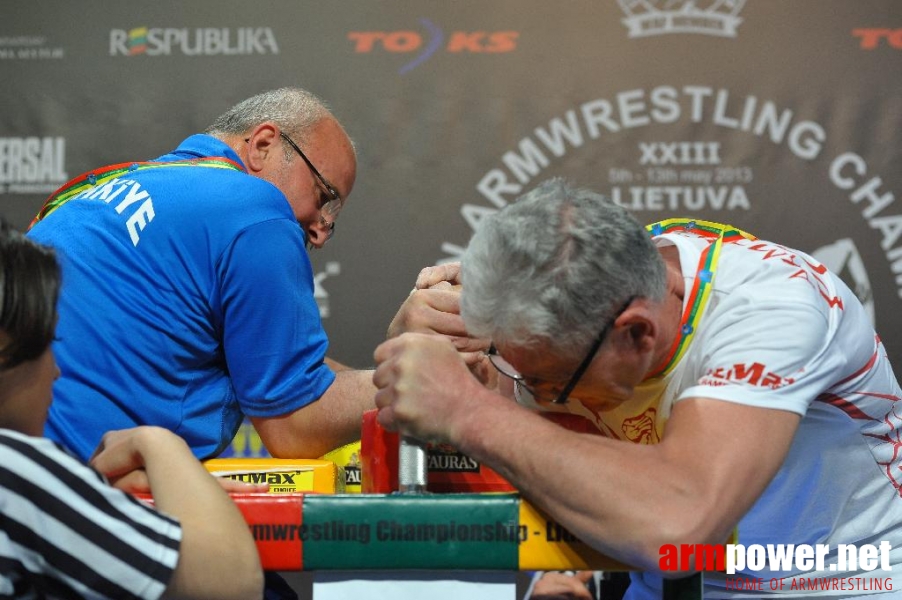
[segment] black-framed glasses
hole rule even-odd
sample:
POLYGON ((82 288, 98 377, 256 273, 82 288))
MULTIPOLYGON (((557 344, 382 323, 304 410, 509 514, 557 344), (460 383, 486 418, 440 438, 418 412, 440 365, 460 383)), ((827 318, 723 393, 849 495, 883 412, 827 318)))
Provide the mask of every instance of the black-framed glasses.
POLYGON ((330 199, 324 202, 320 208, 320 220, 322 225, 327 228, 327 240, 333 236, 335 227, 335 219, 339 213, 343 205, 343 200, 338 192, 324 177, 295 142, 284 132, 280 131, 280 137, 286 141, 297 153, 303 160, 331 197, 330 199), (323 213, 331 217, 332 221, 327 221, 323 215, 323 213))
POLYGON ((497 352, 493 343, 487 353, 490 361, 498 372, 514 381, 516 386, 529 394, 537 400, 559 404, 566 404, 571 393, 593 361, 595 356, 617 319, 635 300, 635 296, 629 298, 601 330, 591 345, 588 352, 574 372, 567 383, 554 398, 550 397, 539 392, 525 383, 525 377, 521 374, 497 352))

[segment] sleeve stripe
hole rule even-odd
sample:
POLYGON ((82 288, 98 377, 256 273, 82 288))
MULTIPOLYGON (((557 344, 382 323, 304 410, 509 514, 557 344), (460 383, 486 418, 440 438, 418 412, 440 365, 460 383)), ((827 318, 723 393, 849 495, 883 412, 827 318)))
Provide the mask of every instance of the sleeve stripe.
MULTIPOLYGON (((19 453, 19 459, 31 463, 21 472, 30 474, 28 480, 17 473, 5 472, 14 481, 18 481, 23 491, 22 495, 36 500, 45 513, 66 516, 60 519, 68 523, 83 522, 86 527, 94 525, 88 518, 96 522, 104 530, 111 520, 120 521, 125 517, 135 522, 136 535, 156 538, 160 529, 177 523, 172 518, 147 506, 131 496, 118 492, 110 495, 110 488, 94 470, 89 471, 96 476, 96 481, 87 480, 78 475, 88 468, 73 457, 65 456, 72 464, 68 468, 57 460, 51 458, 33 446, 18 440, 6 438, 3 444, 19 453), (66 503, 60 499, 62 490, 66 492, 66 503)), ((169 547, 178 547, 178 539, 166 542, 169 547)), ((0 468, 11 463, 0 460, 0 468)))
POLYGON ((178 560, 181 530, 177 522, 107 484, 96 472, 55 447, 51 442, 0 431, 0 516, 3 520, 0 541, 0 598, 4 598, 11 585, 13 597, 21 597, 19 590, 49 597, 97 597, 126 598, 157 597, 164 591, 178 560))

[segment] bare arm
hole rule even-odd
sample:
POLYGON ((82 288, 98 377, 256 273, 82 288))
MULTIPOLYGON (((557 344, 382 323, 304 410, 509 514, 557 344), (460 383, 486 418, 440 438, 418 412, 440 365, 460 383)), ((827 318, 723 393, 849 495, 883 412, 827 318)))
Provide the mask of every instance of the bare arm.
POLYGON ((319 399, 287 415, 270 418, 251 418, 252 422, 265 446, 274 457, 289 458, 317 458, 336 448, 360 439, 363 412, 375 408, 374 397, 376 389, 372 382, 372 370, 352 370, 332 361, 329 365, 338 367, 334 382, 319 399))
MULTIPOLYGON (((376 389, 372 382, 372 371, 357 371, 327 357, 325 361, 336 374, 336 380, 319 400, 288 415, 274 418, 250 418, 269 453, 276 457, 311 458, 319 457, 336 448, 359 439, 363 412, 375 408, 374 399, 376 389)), ((496 372, 488 363, 483 352, 489 345, 488 341, 469 338, 459 312, 460 282, 459 263, 424 268, 417 276, 416 286, 402 305, 388 329, 389 338, 411 331, 444 335, 452 340, 474 372, 485 383, 493 387, 498 385, 496 372)))
POLYGON ((328 357, 324 357, 324 362, 335 372, 341 371, 354 370, 352 368, 337 361, 328 357))
MULTIPOLYGON (((287 458, 317 458, 336 448, 359 439, 363 412, 375 408, 374 399, 376 389, 372 382, 372 371, 358 371, 327 357, 324 362, 336 373, 336 380, 318 400, 288 415, 272 418, 250 418, 267 449, 273 456, 287 458)), ((459 264, 450 264, 424 268, 418 276, 416 287, 402 305, 389 327, 389 338, 407 331, 416 331, 438 333, 456 340, 463 351, 484 349, 488 344, 468 337, 459 312, 459 264)), ((481 352, 474 351, 467 355, 476 372, 484 372, 487 378, 494 375, 479 364, 484 357, 481 352)))
POLYGON ((494 401, 463 425, 452 442, 464 453, 486 462, 510 480, 519 490, 592 546, 649 571, 657 568, 662 544, 699 543, 721 543, 764 490, 783 461, 799 420, 798 415, 784 411, 761 409, 709 399, 695 398, 681 401, 674 408, 664 440, 658 445, 646 446, 589 435, 578 435, 537 422, 537 418, 511 417, 508 403, 494 401), (529 445, 516 445, 516 439, 530 439, 529 445))
POLYGON ((153 427, 140 428, 110 432, 105 435, 90 462, 99 471, 107 476, 116 486, 127 491, 143 491, 141 482, 148 482, 156 507, 178 519, 182 528, 182 539, 177 566, 167 588, 166 597, 197 600, 262 598, 263 576, 256 546, 243 517, 235 505, 218 483, 195 458, 185 442, 169 430, 153 427))
POLYGON ((643 569, 657 570, 662 544, 722 542, 770 481, 784 459, 800 418, 796 414, 700 398, 687 399, 675 404, 663 442, 649 446, 570 432, 486 389, 474 379, 463 378, 465 366, 448 343, 434 336, 406 335, 383 344, 376 350, 379 418, 383 425, 423 439, 448 442, 464 453, 496 469, 530 499, 594 548, 643 569))

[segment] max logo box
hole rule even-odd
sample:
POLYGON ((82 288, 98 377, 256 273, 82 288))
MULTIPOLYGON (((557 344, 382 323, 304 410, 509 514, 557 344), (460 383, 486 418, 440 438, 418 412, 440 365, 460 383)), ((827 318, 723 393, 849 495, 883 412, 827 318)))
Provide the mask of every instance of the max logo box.
POLYGON ((269 483, 269 493, 295 493, 299 492, 340 493, 344 491, 343 474, 335 463, 327 460, 305 459, 243 458, 227 458, 225 459, 211 459, 204 462, 204 466, 215 476, 251 483, 269 483))

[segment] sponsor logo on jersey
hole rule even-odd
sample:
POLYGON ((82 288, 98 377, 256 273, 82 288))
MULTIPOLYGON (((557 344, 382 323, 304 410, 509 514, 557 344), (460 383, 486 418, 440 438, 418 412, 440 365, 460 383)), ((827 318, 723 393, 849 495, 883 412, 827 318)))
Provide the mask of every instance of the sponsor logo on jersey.
POLYGON ((699 385, 718 386, 726 385, 730 383, 746 383, 753 386, 769 388, 775 390, 794 383, 794 378, 781 376, 768 370, 764 364, 757 362, 750 364, 737 363, 729 367, 720 367, 710 370, 699 381, 699 385))

